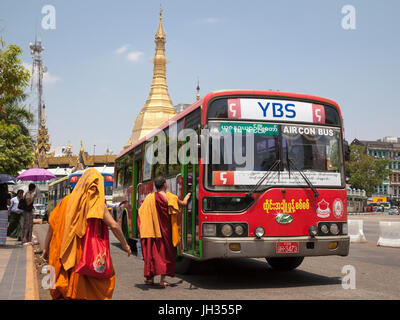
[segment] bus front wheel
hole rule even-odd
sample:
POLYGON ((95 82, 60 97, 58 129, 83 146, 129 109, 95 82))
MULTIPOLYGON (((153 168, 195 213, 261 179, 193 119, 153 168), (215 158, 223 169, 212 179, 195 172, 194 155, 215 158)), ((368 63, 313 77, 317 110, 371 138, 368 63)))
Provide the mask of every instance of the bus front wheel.
POLYGON ((190 271, 191 266, 192 262, 192 259, 185 257, 181 256, 177 256, 176 258, 176 262, 175 271, 177 274, 188 274, 190 271))
POLYGON ((304 258, 305 257, 283 257, 281 258, 266 258, 266 259, 268 263, 274 270, 281 271, 288 271, 296 269, 303 262, 304 258))

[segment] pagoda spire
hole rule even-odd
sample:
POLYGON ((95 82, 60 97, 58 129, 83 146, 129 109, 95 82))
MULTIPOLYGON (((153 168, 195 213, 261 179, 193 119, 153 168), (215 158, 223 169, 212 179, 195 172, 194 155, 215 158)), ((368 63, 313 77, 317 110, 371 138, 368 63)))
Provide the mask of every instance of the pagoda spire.
POLYGON ((167 60, 165 56, 165 52, 166 34, 163 28, 162 21, 162 9, 160 8, 159 26, 155 35, 155 42, 156 46, 155 51, 155 55, 153 59, 153 78, 149 95, 144 106, 138 116, 137 116, 131 136, 125 148, 128 147, 174 116, 176 112, 168 92, 168 88, 166 80, 166 68, 167 60))
POLYGON ((50 138, 49 139, 48 129, 46 128, 45 117, 45 105, 43 105, 42 110, 42 116, 41 123, 40 127, 38 131, 37 142, 37 154, 41 157, 45 156, 50 150, 50 146, 51 146, 49 142, 50 138))
POLYGON ((200 91, 199 80, 198 78, 196 90, 197 92, 196 99, 197 101, 200 100, 200 91))

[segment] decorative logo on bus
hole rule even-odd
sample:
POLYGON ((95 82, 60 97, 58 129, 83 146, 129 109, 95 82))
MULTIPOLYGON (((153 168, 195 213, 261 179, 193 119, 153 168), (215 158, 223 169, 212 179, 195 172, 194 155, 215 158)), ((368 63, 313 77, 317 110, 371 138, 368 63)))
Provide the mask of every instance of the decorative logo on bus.
POLYGON ((289 214, 284 213, 280 213, 279 215, 278 213, 275 219, 277 223, 282 224, 289 224, 293 221, 293 217, 289 214))
POLYGON ((343 215, 344 207, 343 203, 341 199, 335 199, 333 203, 333 213, 336 218, 341 218, 343 215))
POLYGON ((296 200, 292 199, 291 201, 287 201, 284 199, 280 202, 275 202, 274 203, 272 199, 266 199, 264 203, 263 204, 263 208, 266 212, 268 214, 272 211, 276 212, 277 211, 283 212, 288 214, 295 213, 300 210, 309 210, 310 208, 310 204, 309 199, 304 200, 300 199, 296 201, 296 200))
POLYGON ((330 216, 331 211, 329 207, 329 203, 323 199, 318 203, 317 214, 317 216, 322 218, 326 218, 330 216))

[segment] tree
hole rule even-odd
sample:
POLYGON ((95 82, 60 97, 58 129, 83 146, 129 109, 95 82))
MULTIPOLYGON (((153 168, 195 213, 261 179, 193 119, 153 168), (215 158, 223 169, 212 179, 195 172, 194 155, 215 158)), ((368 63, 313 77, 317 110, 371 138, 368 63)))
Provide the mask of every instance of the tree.
POLYGON ((387 168, 390 162, 389 160, 377 159, 367 154, 364 146, 352 145, 350 147, 351 152, 350 157, 350 161, 346 163, 346 174, 349 178, 348 182, 352 185, 353 188, 364 189, 369 197, 371 196, 375 187, 381 185, 384 180, 388 178, 392 171, 387 168))
POLYGON ((1 43, 0 54, 0 107, 3 108, 6 103, 11 103, 23 97, 25 88, 29 85, 30 76, 30 72, 21 64, 21 60, 18 56, 22 54, 22 49, 15 45, 9 45, 3 51, 4 43, 1 43))
POLYGON ((6 173, 17 177, 19 171, 25 168, 32 163, 34 159, 33 154, 33 148, 30 137, 22 134, 18 125, 14 124, 7 124, 4 119, 0 121, 0 173, 6 173))
POLYGON ((0 111, 0 120, 4 119, 7 124, 15 124, 19 126, 23 135, 29 136, 29 132, 28 125, 34 123, 34 115, 23 107, 18 104, 19 101, 23 101, 25 99, 25 95, 24 95, 17 99, 10 99, 4 104, 2 113, 0 111))

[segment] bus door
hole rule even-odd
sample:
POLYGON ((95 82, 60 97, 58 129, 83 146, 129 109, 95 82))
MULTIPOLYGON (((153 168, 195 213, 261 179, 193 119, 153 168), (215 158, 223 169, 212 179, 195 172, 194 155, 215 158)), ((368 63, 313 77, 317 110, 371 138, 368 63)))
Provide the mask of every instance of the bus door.
MULTIPOLYGON (((183 220, 182 218, 183 228, 184 252, 196 256, 201 257, 202 253, 201 246, 201 242, 199 239, 199 221, 198 198, 199 168, 200 150, 198 148, 197 159, 188 160, 188 164, 182 165, 183 187, 183 194, 181 199, 183 199, 186 194, 190 192, 191 194, 188 204, 184 209, 183 220)), ((196 138, 190 133, 186 140, 196 139, 197 141, 200 133, 201 115, 201 110, 197 109, 185 118, 185 130, 187 128, 193 130, 197 136, 196 138)), ((186 154, 186 143, 183 149, 185 156, 186 154)))
POLYGON ((189 164, 185 165, 182 165, 182 177, 177 177, 177 184, 178 188, 177 191, 179 197, 182 201, 186 194, 190 192, 191 196, 187 206, 183 208, 182 219, 180 219, 182 224, 181 226, 182 234, 181 249, 186 253, 197 256, 201 255, 199 236, 199 226, 198 203, 197 199, 199 178, 199 168, 198 164, 189 164))

